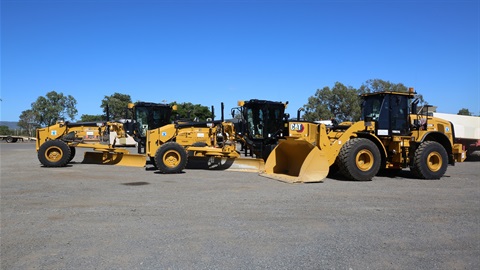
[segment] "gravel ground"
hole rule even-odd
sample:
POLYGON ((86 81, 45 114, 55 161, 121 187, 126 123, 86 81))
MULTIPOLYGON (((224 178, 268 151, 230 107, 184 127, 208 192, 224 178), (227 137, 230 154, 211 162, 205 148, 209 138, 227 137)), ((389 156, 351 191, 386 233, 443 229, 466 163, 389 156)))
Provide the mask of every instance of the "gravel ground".
POLYGON ((198 170, 185 170, 183 174, 165 175, 141 168, 81 164, 82 156, 79 150, 72 165, 64 168, 43 168, 38 161, 33 143, 1 144, 1 190, 1 269, 479 269, 480 258, 480 162, 464 162, 448 168, 446 176, 439 180, 420 180, 411 178, 407 169, 397 176, 375 177, 371 182, 357 182, 328 179, 323 183, 311 184, 288 184, 261 177, 253 173, 198 170))

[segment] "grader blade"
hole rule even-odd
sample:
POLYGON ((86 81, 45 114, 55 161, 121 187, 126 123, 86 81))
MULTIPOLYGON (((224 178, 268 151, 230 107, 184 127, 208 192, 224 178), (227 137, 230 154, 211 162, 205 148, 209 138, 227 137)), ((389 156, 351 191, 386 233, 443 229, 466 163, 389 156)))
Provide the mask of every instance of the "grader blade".
POLYGON ((264 171, 264 163, 263 159, 245 158, 235 158, 213 157, 189 157, 188 163, 186 168, 191 169, 196 169, 219 170, 232 171, 253 172, 258 173, 264 171))
POLYGON ((241 158, 235 158, 233 164, 226 170, 233 171, 237 171, 252 172, 261 173, 265 171, 265 163, 263 159, 253 158, 243 158, 239 157, 241 158))
POLYGON ((115 165, 123 166, 140 167, 144 167, 146 164, 146 156, 138 154, 131 154, 123 152, 109 152, 103 151, 105 152, 85 152, 84 159, 81 163, 88 164, 115 165))
POLYGON ((270 154, 265 164, 265 173, 259 175, 266 177, 289 183, 299 183, 322 182, 327 177, 329 170, 329 164, 324 152, 320 150, 315 146, 308 142, 303 140, 292 140, 294 139, 281 142, 270 154))

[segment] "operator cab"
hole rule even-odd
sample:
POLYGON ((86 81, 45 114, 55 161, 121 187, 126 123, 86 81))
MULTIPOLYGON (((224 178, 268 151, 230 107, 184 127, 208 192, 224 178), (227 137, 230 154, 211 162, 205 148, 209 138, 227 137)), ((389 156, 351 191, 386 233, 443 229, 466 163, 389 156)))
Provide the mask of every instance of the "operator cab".
POLYGON ((138 102, 134 104, 130 103, 128 107, 131 111, 132 115, 132 121, 125 123, 125 129, 129 135, 133 136, 138 143, 138 149, 139 153, 144 153, 147 131, 155 129, 166 125, 171 123, 171 119, 172 111, 176 110, 176 106, 171 106, 167 104, 163 104, 147 102, 138 102))
POLYGON ((241 118, 241 120, 236 127, 237 132, 246 142, 248 146, 253 152, 257 156, 264 158, 268 157, 268 155, 277 143, 278 139, 288 134, 288 130, 285 132, 285 124, 286 120, 285 109, 288 103, 276 102, 264 100, 253 99, 248 101, 239 101, 239 108, 232 109, 232 116, 235 117, 235 110, 239 110, 241 118))
POLYGON ((363 120, 367 122, 372 121, 376 122, 376 134, 379 136, 405 136, 410 135, 409 114, 409 102, 414 96, 414 92, 379 92, 375 93, 371 93, 362 95, 363 100, 362 107, 362 114, 363 120))
POLYGON ((171 123, 172 106, 165 104, 150 103, 144 102, 136 102, 133 108, 133 118, 137 126, 137 131, 139 131, 140 136, 145 137, 147 130, 152 130, 163 126, 171 123))

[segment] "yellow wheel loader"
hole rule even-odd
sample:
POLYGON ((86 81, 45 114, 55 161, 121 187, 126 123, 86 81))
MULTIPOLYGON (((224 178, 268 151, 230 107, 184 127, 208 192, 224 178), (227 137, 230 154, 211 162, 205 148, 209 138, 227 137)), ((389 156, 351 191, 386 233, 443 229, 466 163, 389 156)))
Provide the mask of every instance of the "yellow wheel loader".
POLYGON ((361 96, 363 100, 362 109, 362 121, 354 122, 346 122, 333 126, 308 122, 296 121, 289 122, 289 136, 279 143, 269 156, 265 164, 265 172, 263 176, 291 183, 302 182, 321 182, 326 178, 330 170, 338 170, 346 179, 365 181, 371 180, 381 169, 400 169, 409 167, 412 172, 416 177, 426 179, 439 179, 445 174, 448 164, 454 165, 456 161, 461 163, 465 158, 465 154, 460 144, 454 144, 455 136, 453 125, 448 121, 427 115, 416 114, 418 100, 413 101, 415 94, 412 87, 408 92, 382 92, 365 94, 361 96))

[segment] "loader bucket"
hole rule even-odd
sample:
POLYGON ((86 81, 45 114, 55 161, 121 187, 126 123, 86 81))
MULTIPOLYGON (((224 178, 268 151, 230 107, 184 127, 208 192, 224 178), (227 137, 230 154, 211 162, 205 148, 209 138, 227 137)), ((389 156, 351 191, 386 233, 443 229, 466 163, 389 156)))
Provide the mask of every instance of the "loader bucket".
POLYGON ((322 182, 327 177, 329 170, 329 164, 324 152, 310 143, 304 140, 286 140, 277 145, 277 146, 270 154, 265 164, 265 173, 259 175, 266 177, 289 183, 297 183, 322 182))
POLYGON ((233 158, 211 157, 190 157, 186 168, 191 169, 198 169, 219 170, 234 171, 253 172, 258 173, 264 171, 264 163, 263 159, 245 158, 233 158))
POLYGON ((146 164, 146 155, 124 153, 120 152, 109 152, 103 151, 105 152, 84 152, 84 159, 81 163, 88 164, 92 164, 115 165, 124 166, 139 167, 144 167, 146 164))

